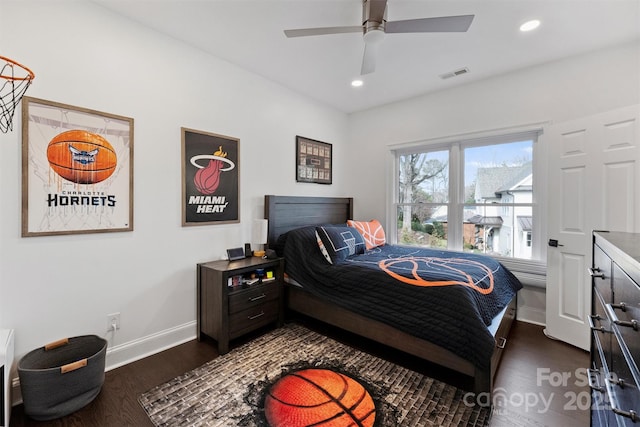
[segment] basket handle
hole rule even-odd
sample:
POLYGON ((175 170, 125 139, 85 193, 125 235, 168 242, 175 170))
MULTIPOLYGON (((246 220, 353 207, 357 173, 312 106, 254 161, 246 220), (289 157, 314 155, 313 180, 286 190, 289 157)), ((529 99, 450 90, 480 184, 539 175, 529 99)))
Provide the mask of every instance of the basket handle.
POLYGON ((51 350, 60 347, 69 343, 69 339, 68 338, 64 338, 59 340, 49 343, 44 346, 45 351, 51 350))
POLYGON ((64 374, 87 366, 87 358, 61 366, 61 374, 64 374))

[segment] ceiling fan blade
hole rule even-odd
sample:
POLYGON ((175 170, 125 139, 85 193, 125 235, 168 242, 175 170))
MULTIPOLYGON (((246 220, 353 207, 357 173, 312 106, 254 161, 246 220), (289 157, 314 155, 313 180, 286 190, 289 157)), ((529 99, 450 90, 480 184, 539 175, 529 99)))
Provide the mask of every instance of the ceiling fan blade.
POLYGON ((365 43, 362 65, 361 70, 361 75, 369 74, 375 71, 376 65, 378 46, 377 44, 365 43))
POLYGON ((428 18, 394 21, 390 21, 385 24, 385 33, 410 33, 433 32, 466 32, 474 19, 474 15, 462 15, 460 16, 452 16, 428 18))
POLYGON ((334 34, 348 33, 361 32, 363 31, 362 26, 357 26, 326 27, 316 28, 296 29, 284 30, 285 35, 290 38, 293 37, 297 37, 312 36, 334 34))

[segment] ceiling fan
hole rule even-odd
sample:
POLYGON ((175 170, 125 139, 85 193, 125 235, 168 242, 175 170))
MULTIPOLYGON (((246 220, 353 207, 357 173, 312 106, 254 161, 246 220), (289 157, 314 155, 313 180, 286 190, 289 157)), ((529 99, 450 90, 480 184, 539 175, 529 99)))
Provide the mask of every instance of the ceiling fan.
POLYGON ((419 33, 442 32, 467 32, 475 15, 448 16, 394 21, 386 21, 386 12, 387 0, 363 0, 363 21, 361 25, 351 26, 311 28, 284 30, 286 37, 297 37, 362 32, 365 45, 361 70, 362 75, 372 73, 375 69, 376 65, 377 49, 387 33, 419 33))

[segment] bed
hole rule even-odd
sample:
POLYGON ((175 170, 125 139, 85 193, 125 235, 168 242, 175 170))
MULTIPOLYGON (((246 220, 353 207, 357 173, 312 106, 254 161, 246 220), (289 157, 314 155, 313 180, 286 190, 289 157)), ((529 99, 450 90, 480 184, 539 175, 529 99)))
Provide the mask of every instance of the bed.
MULTIPOLYGON (((521 287, 513 275, 496 262, 491 268, 505 271, 490 273, 492 291, 470 291, 468 286, 440 286, 429 288, 429 298, 416 298, 417 292, 426 292, 418 286, 409 286, 405 283, 395 284, 398 279, 408 282, 393 271, 394 262, 419 259, 417 249, 391 245, 383 245, 334 263, 314 245, 308 242, 315 237, 311 233, 341 230, 340 226, 353 218, 353 199, 338 197, 307 197, 266 195, 265 200, 265 218, 269 220, 268 247, 285 255, 285 269, 291 282, 286 287, 286 305, 288 310, 302 314, 453 370, 472 378, 474 393, 491 393, 493 381, 516 311, 517 290, 521 287), (348 295, 334 295, 334 291, 353 295, 356 286, 361 287, 358 291, 368 299, 378 298, 376 310, 364 309, 348 295), (397 309, 396 303, 403 300, 421 301, 419 306, 408 309, 397 309), (406 296, 393 289, 391 296, 376 295, 381 291, 395 286, 409 292, 406 296), (387 270, 386 274, 370 280, 363 278, 381 269, 387 270), (325 276, 308 275, 306 269, 320 270, 325 276), (497 292, 505 281, 509 281, 508 290, 497 292), (482 294, 488 294, 492 299, 490 303, 486 303, 482 294), (500 301, 494 301, 493 293, 499 294, 500 301), (456 302, 443 303, 443 297, 456 302), (359 284, 348 282, 349 276, 359 284), (344 282, 333 282, 342 278, 346 278, 344 282)), ((438 261, 438 268, 448 271, 458 270, 459 265, 452 266, 451 262, 477 264, 477 258, 460 261, 460 254, 440 250, 437 256, 428 259, 456 256, 454 260, 438 261)), ((475 267, 475 274, 486 275, 485 266, 475 267)), ((371 307, 372 302, 368 301, 366 307, 371 307)))

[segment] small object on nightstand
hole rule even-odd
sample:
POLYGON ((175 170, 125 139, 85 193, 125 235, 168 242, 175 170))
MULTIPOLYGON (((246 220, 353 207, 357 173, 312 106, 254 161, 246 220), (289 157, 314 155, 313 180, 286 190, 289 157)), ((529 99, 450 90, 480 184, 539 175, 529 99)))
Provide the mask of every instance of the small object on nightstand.
POLYGON ((228 278, 228 286, 231 287, 237 287, 241 285, 242 283, 242 276, 238 275, 234 276, 232 276, 228 278))
POLYGON ((230 248, 232 249, 227 249, 228 259, 229 261, 233 261, 243 259, 245 258, 245 254, 242 248, 230 248))
POLYGON ((274 259, 278 258, 278 256, 275 250, 270 249, 266 249, 265 254, 266 259, 274 259))

